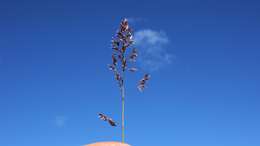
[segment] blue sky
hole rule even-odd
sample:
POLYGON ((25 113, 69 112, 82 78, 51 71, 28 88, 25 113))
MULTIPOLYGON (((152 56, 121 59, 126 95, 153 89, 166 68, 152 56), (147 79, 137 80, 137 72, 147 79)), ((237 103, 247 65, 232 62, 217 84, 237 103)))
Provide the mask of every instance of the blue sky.
POLYGON ((260 2, 251 0, 202 0, 198 1, 186 0, 182 1, 166 0, 154 1, 156 0, 130 1, 116 0, 104 1, 98 0, 92 1, 74 0, 0 0, 0 130, 0 146, 77 146, 98 141, 120 140, 120 128, 113 128, 104 123, 97 118, 97 113, 103 112, 113 117, 116 121, 120 121, 120 103, 119 92, 112 74, 107 68, 111 55, 110 40, 117 28, 120 21, 123 17, 131 18, 134 29, 138 32, 148 30, 166 42, 159 41, 160 56, 149 55, 146 59, 158 58, 155 70, 151 70, 151 66, 144 66, 144 70, 149 70, 153 76, 144 93, 139 93, 135 85, 140 76, 127 75, 126 118, 126 141, 134 146, 260 146, 260 140, 260 75, 260 2), (164 60, 165 55, 170 56, 168 60, 164 60))

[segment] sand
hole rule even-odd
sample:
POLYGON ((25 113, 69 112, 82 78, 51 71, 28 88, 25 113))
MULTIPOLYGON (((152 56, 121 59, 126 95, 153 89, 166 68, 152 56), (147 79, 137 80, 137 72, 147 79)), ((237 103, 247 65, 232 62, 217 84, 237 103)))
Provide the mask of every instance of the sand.
POLYGON ((96 143, 85 145, 86 146, 129 146, 131 145, 121 143, 119 142, 100 142, 96 143))

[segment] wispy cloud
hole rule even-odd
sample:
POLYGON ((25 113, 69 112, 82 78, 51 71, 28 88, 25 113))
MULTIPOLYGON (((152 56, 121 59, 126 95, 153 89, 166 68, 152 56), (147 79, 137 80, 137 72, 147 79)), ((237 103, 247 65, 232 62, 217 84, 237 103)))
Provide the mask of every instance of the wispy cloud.
POLYGON ((150 71, 154 71, 157 70, 162 67, 171 63, 174 56, 170 53, 169 53, 167 49, 170 41, 168 37, 165 32, 161 31, 157 31, 149 29, 143 29, 145 30, 140 30, 135 33, 135 44, 138 48, 140 52, 140 59, 139 57, 142 66, 146 69, 150 71))
POLYGON ((60 128, 64 127, 65 126, 68 119, 67 117, 63 116, 57 116, 55 117, 55 121, 54 121, 56 126, 60 128))

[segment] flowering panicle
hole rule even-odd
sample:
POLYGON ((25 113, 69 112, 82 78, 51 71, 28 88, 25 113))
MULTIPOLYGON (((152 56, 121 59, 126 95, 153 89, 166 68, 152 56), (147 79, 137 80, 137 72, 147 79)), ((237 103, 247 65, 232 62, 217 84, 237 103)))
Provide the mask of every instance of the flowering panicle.
MULTIPOLYGON (((112 55, 112 64, 109 65, 109 69, 113 71, 115 75, 115 78, 118 83, 120 88, 122 88, 123 84, 124 77, 123 76, 125 71, 136 72, 138 69, 135 67, 128 67, 130 66, 130 62, 135 63, 138 56, 138 53, 136 48, 130 48, 131 46, 134 42, 133 35, 133 31, 130 27, 127 19, 123 19, 120 24, 120 26, 116 34, 112 39, 111 43, 113 52, 112 55), (126 51, 129 50, 129 53, 126 51)), ((140 90, 140 82, 138 85, 138 89, 140 90)), ((142 86, 145 86, 145 84, 142 84, 142 86)))

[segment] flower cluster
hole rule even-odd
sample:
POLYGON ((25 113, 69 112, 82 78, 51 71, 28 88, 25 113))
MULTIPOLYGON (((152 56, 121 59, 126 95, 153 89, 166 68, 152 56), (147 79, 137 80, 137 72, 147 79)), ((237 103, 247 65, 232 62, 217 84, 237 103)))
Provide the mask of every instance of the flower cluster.
POLYGON ((106 121, 112 126, 117 126, 116 122, 111 118, 101 113, 99 113, 99 118, 104 121, 106 121))
MULTIPOLYGON (((123 19, 120 24, 120 26, 115 36, 113 37, 111 42, 112 46, 113 53, 112 54, 112 64, 109 65, 109 69, 114 73, 115 78, 118 83, 120 88, 122 88, 124 83, 124 73, 126 70, 132 72, 136 72, 138 68, 134 67, 130 67, 136 60, 138 56, 138 53, 136 48, 131 48, 131 47, 134 42, 133 35, 133 31, 129 26, 128 20, 127 19, 123 19)), ((144 89, 146 81, 150 78, 147 77, 144 82, 139 82, 138 88, 141 92, 144 89)), ((148 73, 147 76, 149 76, 148 73)))
MULTIPOLYGON (((115 78, 118 83, 120 90, 121 94, 122 110, 122 121, 121 125, 122 131, 122 143, 124 143, 125 135, 125 95, 124 76, 126 71, 134 72, 138 71, 136 67, 132 67, 134 63, 135 63, 138 56, 138 52, 136 48, 132 48, 132 46, 134 42, 133 35, 133 31, 129 26, 128 20, 127 19, 123 19, 120 24, 120 26, 115 36, 113 37, 111 42, 112 46, 112 57, 111 55, 112 62, 113 63, 109 64, 109 68, 114 74, 115 78)), ((145 75, 139 82, 137 87, 139 91, 143 91, 145 87, 147 80, 151 79, 149 74, 145 74, 145 75)), ((105 120, 107 119, 105 116, 101 115, 101 119, 105 120)), ((108 122, 113 122, 112 120, 108 122)))
POLYGON ((145 74, 143 78, 139 81, 138 87, 139 91, 143 91, 145 87, 146 83, 150 78, 150 75, 149 74, 145 74))

